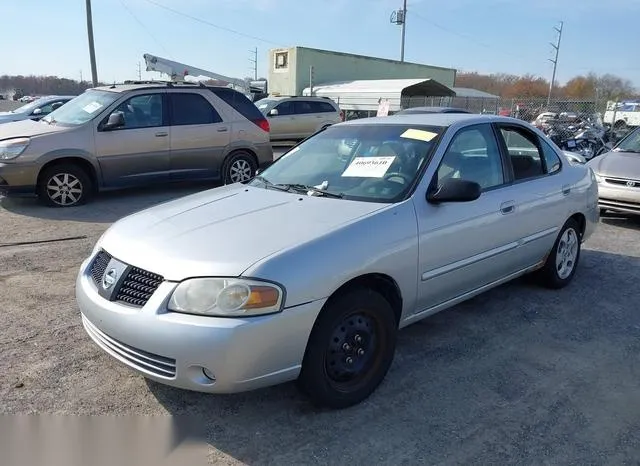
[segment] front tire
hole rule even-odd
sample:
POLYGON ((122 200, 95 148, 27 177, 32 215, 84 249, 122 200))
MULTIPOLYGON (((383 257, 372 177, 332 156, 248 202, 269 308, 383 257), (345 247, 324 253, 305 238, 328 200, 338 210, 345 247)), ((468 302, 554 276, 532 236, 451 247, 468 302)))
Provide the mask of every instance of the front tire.
POLYGON ((255 176, 257 169, 257 164, 252 154, 244 151, 239 151, 230 155, 223 166, 223 181, 225 185, 230 184, 248 181, 255 176))
POLYGON ((310 336, 298 381, 299 386, 315 406, 337 409, 345 408, 361 402, 370 396, 385 378, 394 357, 398 328, 393 309, 387 300, 380 294, 370 289, 355 289, 337 297, 329 302, 318 318, 310 336))
POLYGON ((576 272, 580 257, 582 239, 578 223, 573 219, 569 219, 565 224, 561 230, 551 252, 548 257, 543 268, 539 270, 538 274, 541 284, 547 288, 556 289, 564 288, 571 282, 576 272))
POLYGON ((39 178, 39 183, 37 188, 39 199, 46 205, 52 207, 71 207, 80 205, 85 203, 91 195, 93 188, 93 184, 89 175, 80 167, 74 164, 61 163, 44 169, 39 178))

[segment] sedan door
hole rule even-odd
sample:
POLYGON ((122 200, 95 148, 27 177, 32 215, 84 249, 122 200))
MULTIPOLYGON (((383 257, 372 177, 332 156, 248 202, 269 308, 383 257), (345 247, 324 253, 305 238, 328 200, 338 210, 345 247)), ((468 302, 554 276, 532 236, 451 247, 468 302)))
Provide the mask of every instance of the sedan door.
POLYGON ((226 148, 230 144, 231 122, 225 122, 209 101, 201 93, 183 91, 169 93, 171 113, 171 156, 170 167, 172 180, 192 180, 218 178, 226 148))
POLYGON ((514 187, 512 199, 518 221, 510 227, 517 233, 521 244, 517 251, 517 259, 520 267, 526 267, 541 262, 552 248, 560 229, 573 212, 569 213, 567 199, 571 193, 572 187, 570 181, 563 181, 562 163, 552 147, 532 131, 518 123, 502 124, 496 126, 503 152, 508 160, 514 187))
POLYGON ((481 124, 466 127, 458 131, 447 148, 431 183, 432 189, 441 186, 448 178, 456 178, 479 183, 483 191, 478 199, 472 202, 431 204, 425 200, 426 192, 420 193, 415 199, 419 238, 418 307, 419 313, 429 312, 461 296, 507 277, 519 269, 514 251, 518 245, 519 231, 512 226, 517 223, 514 201, 514 188, 510 184, 508 168, 498 144, 494 130, 490 124, 481 124))
POLYGON ((169 180, 170 133, 164 100, 164 91, 145 94, 139 94, 129 98, 115 108, 111 113, 120 112, 124 115, 124 126, 107 130, 103 127, 110 115, 105 116, 98 126, 95 135, 96 154, 103 178, 103 182, 106 187, 119 187, 141 185, 153 182, 161 182, 169 180))

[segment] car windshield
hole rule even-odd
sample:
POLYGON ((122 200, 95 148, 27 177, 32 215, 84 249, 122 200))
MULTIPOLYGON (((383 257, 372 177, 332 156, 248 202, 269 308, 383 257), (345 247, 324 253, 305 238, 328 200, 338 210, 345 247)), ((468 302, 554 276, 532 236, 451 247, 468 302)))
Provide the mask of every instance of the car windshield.
POLYGON ((305 141, 285 154, 260 175, 249 183, 254 186, 319 196, 336 197, 352 200, 387 203, 398 202, 408 195, 430 157, 444 127, 407 125, 357 124, 359 125, 332 126, 305 141))
POLYGON ((258 100, 255 104, 258 109, 263 113, 265 113, 278 102, 277 101, 271 99, 264 99, 258 100))
POLYGON ((120 95, 119 93, 97 90, 89 90, 84 93, 74 98, 64 105, 55 110, 42 119, 43 123, 56 124, 64 126, 77 126, 83 124, 92 119, 105 107, 114 102, 120 95))
POLYGON ((22 114, 29 114, 39 106, 43 104, 44 103, 46 99, 37 99, 18 108, 14 110, 13 109, 13 113, 22 114))
POLYGON ((638 128, 632 132, 619 143, 614 150, 620 152, 627 152, 640 153, 640 128, 638 128))

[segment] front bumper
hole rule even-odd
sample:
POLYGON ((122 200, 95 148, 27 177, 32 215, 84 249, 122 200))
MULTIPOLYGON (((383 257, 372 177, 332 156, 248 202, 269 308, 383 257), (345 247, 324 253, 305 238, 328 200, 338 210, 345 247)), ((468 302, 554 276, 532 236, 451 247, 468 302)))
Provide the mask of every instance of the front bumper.
POLYGON ((0 195, 9 196, 29 196, 35 194, 37 181, 38 169, 35 165, 22 163, 4 163, 0 162, 0 195))
POLYGON ((231 393, 251 390, 294 380, 299 374, 310 332, 324 302, 317 301, 284 310, 280 313, 268 316, 245 318, 218 318, 175 313, 166 311, 166 304, 176 284, 163 282, 144 307, 135 308, 106 300, 98 294, 96 285, 86 271, 91 262, 87 260, 82 266, 76 282, 76 296, 85 330, 98 346, 125 365, 146 377, 160 383, 188 390, 213 393, 231 393), (205 375, 204 369, 215 377, 215 381, 205 375))
POLYGON ((617 212, 635 214, 640 214, 640 186, 633 187, 619 186, 604 182, 599 184, 599 197, 598 204, 599 208, 617 212))

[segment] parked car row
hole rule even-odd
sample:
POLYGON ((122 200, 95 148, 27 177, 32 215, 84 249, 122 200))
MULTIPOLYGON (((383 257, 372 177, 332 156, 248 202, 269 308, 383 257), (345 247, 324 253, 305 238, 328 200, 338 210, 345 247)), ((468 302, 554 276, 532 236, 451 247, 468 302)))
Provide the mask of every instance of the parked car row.
POLYGON ((37 121, 71 100, 75 96, 48 96, 32 100, 20 107, 14 110, 6 112, 0 112, 0 124, 26 120, 26 119, 37 121))

